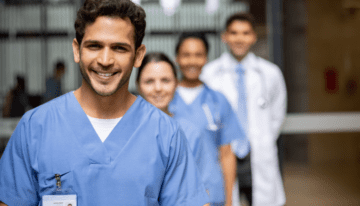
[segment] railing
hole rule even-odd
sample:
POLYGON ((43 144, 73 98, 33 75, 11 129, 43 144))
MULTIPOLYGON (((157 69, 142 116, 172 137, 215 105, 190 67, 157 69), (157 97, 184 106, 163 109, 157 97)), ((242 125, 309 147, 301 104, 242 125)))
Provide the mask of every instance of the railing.
MULTIPOLYGON (((282 129, 282 134, 295 134, 318 133, 327 133, 350 132, 360 132, 360 112, 332 112, 330 113, 302 113, 288 114, 282 129)), ((6 138, 10 137, 14 130, 20 119, 18 118, 0 118, 0 138, 6 138)))

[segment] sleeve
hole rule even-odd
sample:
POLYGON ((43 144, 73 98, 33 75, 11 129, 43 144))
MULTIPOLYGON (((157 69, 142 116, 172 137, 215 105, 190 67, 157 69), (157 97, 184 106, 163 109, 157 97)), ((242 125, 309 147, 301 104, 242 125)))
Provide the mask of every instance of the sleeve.
POLYGON ((228 102, 224 96, 222 96, 221 110, 222 114, 221 119, 221 128, 220 132, 221 140, 221 145, 229 144, 234 141, 236 140, 241 143, 245 145, 246 144, 247 145, 248 144, 248 140, 247 138, 244 130, 240 124, 236 115, 231 106, 228 102))
POLYGON ((160 205, 169 205, 186 206, 190 205, 195 206, 201 206, 209 202, 209 199, 204 186, 202 182, 201 177, 196 165, 190 149, 183 131, 179 129, 172 138, 170 148, 169 160, 167 165, 166 172, 163 183, 159 199, 160 201, 160 205))
POLYGON ((216 68, 217 68, 216 62, 214 61, 212 62, 210 62, 205 65, 204 66, 202 69, 201 73, 199 77, 199 79, 208 85, 211 85, 211 80, 213 79, 212 74, 213 70, 216 68))
POLYGON ((286 116, 287 106, 287 95, 285 82, 282 74, 280 70, 281 69, 277 69, 279 70, 277 74, 274 78, 272 82, 274 84, 272 89, 271 90, 270 97, 271 119, 271 128, 275 137, 278 138, 281 128, 286 116))
POLYGON ((28 133, 25 124, 24 117, 19 123, 16 128, 10 139, 4 152, 0 160, 0 201, 1 201, 10 206, 13 205, 25 205, 29 206, 34 205, 38 205, 40 199, 37 192, 36 183, 36 176, 31 166, 30 161, 30 157, 29 153, 28 146, 25 140, 28 133))

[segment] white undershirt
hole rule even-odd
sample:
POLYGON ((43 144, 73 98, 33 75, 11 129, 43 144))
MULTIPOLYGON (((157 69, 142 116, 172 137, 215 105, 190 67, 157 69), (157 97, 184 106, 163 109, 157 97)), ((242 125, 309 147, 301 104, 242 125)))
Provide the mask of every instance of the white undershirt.
POLYGON ((115 127, 121 119, 122 117, 114 119, 100 119, 91 117, 87 115, 92 125, 99 137, 102 142, 104 142, 111 132, 115 127))
POLYGON ((180 86, 179 85, 177 89, 179 93, 179 94, 186 104, 191 104, 201 92, 203 90, 204 86, 203 83, 202 85, 192 88, 184 87, 180 86))

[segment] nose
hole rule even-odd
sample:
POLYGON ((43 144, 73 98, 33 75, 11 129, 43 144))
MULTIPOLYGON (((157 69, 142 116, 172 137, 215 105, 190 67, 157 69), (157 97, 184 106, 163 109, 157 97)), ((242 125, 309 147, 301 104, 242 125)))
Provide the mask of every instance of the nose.
POLYGON ((162 89, 162 83, 160 81, 156 81, 154 87, 155 85, 155 91, 160 92, 162 89))
POLYGON ((114 58, 113 53, 110 48, 103 48, 99 53, 97 60, 98 64, 105 68, 108 68, 112 66, 115 62, 114 58))

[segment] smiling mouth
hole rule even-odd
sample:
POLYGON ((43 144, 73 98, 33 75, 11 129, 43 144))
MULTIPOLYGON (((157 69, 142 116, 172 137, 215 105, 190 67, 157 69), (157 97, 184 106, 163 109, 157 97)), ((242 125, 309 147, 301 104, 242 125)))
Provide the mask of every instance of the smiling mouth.
POLYGON ((110 77, 118 73, 118 72, 111 73, 107 73, 99 72, 94 71, 96 74, 102 77, 110 77))
POLYGON ((193 73, 193 72, 197 72, 198 70, 198 68, 196 67, 189 67, 188 70, 189 71, 193 73))

